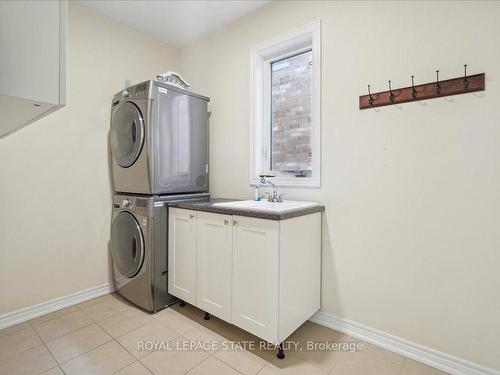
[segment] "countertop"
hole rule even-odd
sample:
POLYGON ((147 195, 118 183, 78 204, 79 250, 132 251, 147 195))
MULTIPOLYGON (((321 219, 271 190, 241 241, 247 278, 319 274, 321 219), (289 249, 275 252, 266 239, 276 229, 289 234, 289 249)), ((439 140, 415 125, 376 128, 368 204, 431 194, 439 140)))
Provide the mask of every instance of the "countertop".
POLYGON ((192 210, 223 214, 232 215, 244 216, 264 219, 273 220, 284 220, 296 217, 324 211, 325 207, 321 205, 293 210, 282 213, 264 212, 255 211, 236 208, 231 208, 216 206, 213 205, 216 203, 238 201, 246 199, 210 198, 212 199, 201 201, 195 201, 179 202, 170 204, 169 207, 173 207, 192 210))

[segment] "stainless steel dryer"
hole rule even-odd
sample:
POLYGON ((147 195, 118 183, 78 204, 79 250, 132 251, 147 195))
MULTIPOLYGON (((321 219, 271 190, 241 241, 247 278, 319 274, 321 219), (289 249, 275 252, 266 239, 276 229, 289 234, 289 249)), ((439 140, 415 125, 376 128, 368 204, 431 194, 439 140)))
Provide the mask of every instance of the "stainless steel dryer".
POLYGON ((112 157, 112 170, 114 190, 120 192, 151 194, 193 193, 208 192, 208 118, 207 105, 209 98, 157 81, 147 81, 128 88, 116 94, 113 99, 110 132, 110 142, 112 157))
POLYGON ((118 293, 133 303, 149 311, 157 311, 167 306, 176 299, 168 293, 168 203, 180 201, 208 199, 209 194, 195 194, 172 196, 137 196, 116 194, 113 198, 113 205, 111 235, 111 253, 114 284, 118 293))

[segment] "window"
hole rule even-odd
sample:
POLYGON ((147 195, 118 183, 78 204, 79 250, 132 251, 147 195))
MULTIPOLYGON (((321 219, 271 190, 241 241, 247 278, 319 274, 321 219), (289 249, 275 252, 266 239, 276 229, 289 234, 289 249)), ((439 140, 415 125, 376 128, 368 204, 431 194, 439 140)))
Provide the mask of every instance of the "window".
POLYGON ((283 186, 320 186, 320 96, 319 21, 280 39, 255 48, 252 52, 253 94, 252 137, 251 184, 257 183, 260 173, 270 173, 276 176, 273 182, 283 186))
POLYGON ((311 89, 312 71, 312 51, 309 50, 271 63, 271 134, 270 167, 271 171, 289 172, 303 176, 310 173, 312 168, 311 119, 311 105, 312 93, 311 89))

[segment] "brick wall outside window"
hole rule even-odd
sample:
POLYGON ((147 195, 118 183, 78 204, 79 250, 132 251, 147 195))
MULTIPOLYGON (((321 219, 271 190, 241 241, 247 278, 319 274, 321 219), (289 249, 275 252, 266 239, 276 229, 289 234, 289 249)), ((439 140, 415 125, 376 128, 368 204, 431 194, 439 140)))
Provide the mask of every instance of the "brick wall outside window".
POLYGON ((312 127, 311 123, 312 71, 312 52, 308 51, 301 54, 277 61, 272 63, 271 72, 272 76, 271 81, 271 134, 272 170, 283 171, 295 171, 299 170, 308 171, 312 170, 312 152, 311 137, 312 127))

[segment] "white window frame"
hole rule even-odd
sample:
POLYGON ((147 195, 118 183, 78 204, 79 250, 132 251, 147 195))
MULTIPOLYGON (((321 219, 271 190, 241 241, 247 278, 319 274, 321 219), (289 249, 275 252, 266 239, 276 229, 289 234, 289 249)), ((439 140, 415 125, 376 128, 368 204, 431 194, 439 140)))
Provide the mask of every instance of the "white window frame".
POLYGON ((311 118, 312 132, 311 136, 312 148, 312 173, 310 177, 298 177, 282 172, 270 171, 277 176, 271 180, 278 186, 303 187, 320 187, 321 179, 321 22, 319 20, 274 39, 258 45, 251 50, 251 97, 250 126, 251 130, 250 143, 250 186, 259 183, 259 174, 263 172, 270 172, 260 170, 263 163, 263 147, 271 148, 269 137, 264 131, 269 129, 270 121, 270 74, 271 62, 276 61, 301 52, 312 50, 313 69, 312 74, 312 93, 311 118))

